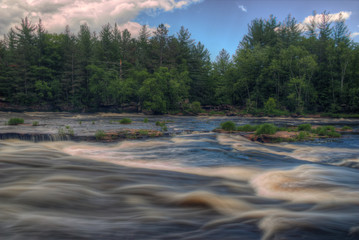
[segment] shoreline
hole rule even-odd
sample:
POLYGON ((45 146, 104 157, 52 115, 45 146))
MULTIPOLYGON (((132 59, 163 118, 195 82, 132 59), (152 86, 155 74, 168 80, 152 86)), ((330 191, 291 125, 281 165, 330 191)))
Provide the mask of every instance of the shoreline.
POLYGON ((228 120, 237 122, 237 124, 246 124, 251 121, 252 124, 265 123, 270 123, 291 126, 309 122, 313 125, 349 125, 355 128, 359 125, 359 119, 318 118, 302 117, 295 118, 286 116, 276 117, 236 116, 215 116, 211 115, 185 116, 173 115, 169 114, 163 115, 146 115, 142 113, 108 113, 110 112, 88 113, 52 112, 6 112, 0 111, 0 129, 0 139, 15 139, 26 140, 35 142, 44 141, 77 141, 100 142, 112 142, 128 140, 167 137, 184 134, 199 133, 208 133, 217 127, 220 123, 228 120), (25 123, 16 125, 7 125, 10 118, 23 118, 25 123), (120 120, 124 118, 131 118, 132 124, 121 124, 120 120), (96 137, 96 133, 101 134, 96 137))

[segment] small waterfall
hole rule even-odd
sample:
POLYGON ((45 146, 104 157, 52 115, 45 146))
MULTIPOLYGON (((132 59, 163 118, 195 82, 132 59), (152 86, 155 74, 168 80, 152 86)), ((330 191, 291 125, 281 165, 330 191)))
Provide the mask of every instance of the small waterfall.
POLYGON ((69 135, 49 134, 45 133, 1 133, 0 135, 0 139, 3 140, 12 139, 16 139, 26 141, 38 142, 47 141, 67 141, 72 140, 72 137, 69 135))

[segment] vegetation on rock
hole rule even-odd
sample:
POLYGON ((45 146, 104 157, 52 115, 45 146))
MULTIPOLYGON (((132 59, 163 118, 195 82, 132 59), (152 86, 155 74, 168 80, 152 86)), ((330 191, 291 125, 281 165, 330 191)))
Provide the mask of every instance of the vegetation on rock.
POLYGON ((96 141, 97 140, 103 140, 104 139, 106 135, 104 131, 102 130, 97 130, 95 134, 96 141))
POLYGON ((313 127, 309 124, 302 124, 296 127, 279 127, 269 123, 265 123, 260 125, 250 125, 248 124, 236 127, 234 123, 230 121, 222 123, 220 129, 216 129, 213 131, 222 131, 234 133, 245 133, 241 135, 253 140, 276 143, 286 141, 290 142, 295 141, 309 140, 317 138, 337 138, 341 136, 336 130, 334 126, 318 126, 313 127))
POLYGON ((259 126, 256 131, 255 134, 255 135, 268 134, 272 134, 276 133, 278 129, 275 125, 267 123, 266 123, 259 125, 259 126))
POLYGON ((225 121, 227 122, 221 123, 221 129, 222 129, 226 131, 234 131, 236 130, 236 126, 234 122, 230 121, 225 121))
POLYGON ((132 122, 132 120, 128 118, 124 118, 120 120, 119 123, 122 124, 131 124, 132 122))
POLYGON ((70 136, 74 136, 74 132, 73 128, 69 126, 65 126, 65 128, 60 127, 58 130, 58 135, 63 136, 69 135, 70 136))
POLYGON ((7 124, 10 125, 15 125, 22 124, 24 123, 24 119, 20 118, 10 118, 12 119, 8 120, 7 124))

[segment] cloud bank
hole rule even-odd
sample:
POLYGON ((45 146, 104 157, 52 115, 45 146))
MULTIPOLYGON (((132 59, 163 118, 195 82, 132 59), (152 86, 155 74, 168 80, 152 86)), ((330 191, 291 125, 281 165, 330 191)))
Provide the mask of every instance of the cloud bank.
POLYGON ((127 28, 132 34, 136 34, 142 25, 133 21, 140 12, 145 11, 172 11, 176 9, 184 8, 194 3, 200 2, 202 0, 51 0, 0 0, 0 34, 7 33, 10 27, 20 23, 20 18, 29 17, 35 23, 41 18, 45 28, 51 32, 63 32, 66 25, 69 25, 71 30, 75 33, 79 28, 80 24, 86 23, 90 26, 92 30, 100 30, 102 26, 108 23, 114 24, 116 22, 121 29, 127 28))
MULTIPOLYGON (((340 20, 340 15, 341 17, 341 18, 345 20, 349 18, 351 16, 352 12, 348 11, 350 12, 344 11, 342 11, 337 13, 331 14, 325 14, 329 17, 329 21, 332 22, 336 22, 340 20)), ((312 20, 318 24, 321 22, 322 18, 322 14, 317 14, 314 16, 309 16, 304 19, 303 24, 310 24, 312 20)))
MULTIPOLYGON (((322 21, 323 15, 324 14, 317 14, 315 15, 306 17, 303 22, 298 24, 299 27, 302 31, 306 31, 307 30, 307 26, 311 24, 311 22, 313 22, 318 25, 322 21)), ((329 23, 341 21, 339 19, 346 20, 351 16, 352 12, 348 11, 341 11, 341 12, 330 14, 326 14, 326 18, 327 16, 329 23)))

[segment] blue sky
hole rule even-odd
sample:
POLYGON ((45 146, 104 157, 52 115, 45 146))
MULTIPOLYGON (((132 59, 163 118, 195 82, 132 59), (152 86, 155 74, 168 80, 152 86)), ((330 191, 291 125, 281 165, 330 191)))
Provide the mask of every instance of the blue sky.
MULTIPOLYGON (((280 0, 275 1, 243 0, 206 0, 190 5, 184 9, 178 9, 168 12, 159 12, 151 16, 144 12, 138 15, 135 21, 152 26, 156 26, 161 23, 166 23, 170 25, 170 34, 175 34, 182 25, 189 30, 195 40, 200 41, 210 50, 212 60, 222 48, 226 49, 232 55, 237 48, 240 41, 247 32, 249 23, 256 18, 268 18, 271 13, 281 22, 290 14, 296 18, 298 22, 302 22, 306 17, 312 15, 314 9, 318 14, 326 11, 333 14, 342 11, 351 12, 350 16, 346 21, 349 29, 352 33, 359 32, 359 0, 343 0, 339 1, 329 0, 304 0, 300 1, 280 0)), ((359 36, 355 36, 352 40, 359 41, 359 36)))
POLYGON ((112 27, 116 22, 120 30, 128 29, 135 38, 143 24, 147 24, 152 31, 161 23, 168 24, 171 35, 177 33, 182 25, 189 30, 194 40, 202 42, 209 50, 213 60, 222 48, 226 49, 230 54, 234 53, 239 43, 247 32, 247 25, 256 18, 268 18, 271 13, 277 17, 278 21, 283 21, 289 13, 296 18, 298 22, 302 22, 316 10, 318 14, 326 11, 332 14, 345 12, 349 29, 353 34, 353 40, 359 43, 359 0, 254 0, 0 0, 0 36, 7 33, 11 27, 19 25, 21 18, 28 17, 33 23, 37 23, 40 17, 48 32, 64 33, 65 26, 69 25, 72 32, 76 34, 81 24, 87 23, 92 31, 100 32, 103 25, 110 23, 112 27))

